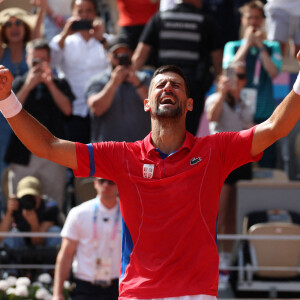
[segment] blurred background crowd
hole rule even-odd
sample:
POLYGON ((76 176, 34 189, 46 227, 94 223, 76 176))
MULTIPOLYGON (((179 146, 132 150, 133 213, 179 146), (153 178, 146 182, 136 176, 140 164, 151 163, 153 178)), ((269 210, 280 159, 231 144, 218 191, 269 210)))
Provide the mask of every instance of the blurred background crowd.
MULTIPOLYGON (((1 0, 0 5, 0 64, 7 66, 14 76, 13 90, 25 108, 55 135, 69 140, 86 143, 112 140, 132 142, 144 138, 150 131, 150 117, 143 109, 143 101, 147 96, 151 76, 156 67, 166 64, 175 64, 183 69, 188 79, 191 95, 194 100, 194 110, 187 115, 187 130, 199 137, 224 131, 239 131, 266 120, 286 94, 299 69, 295 56, 300 48, 300 7, 297 0, 145 0, 1 0)), ((4 117, 0 114, 0 173, 2 180, 0 188, 0 209, 1 215, 0 232, 15 230, 26 231, 59 232, 72 208, 97 195, 92 183, 92 189, 85 190, 86 181, 74 178, 72 171, 35 156, 26 149, 11 130, 4 117)), ((251 180, 253 165, 248 165, 230 174, 224 185, 220 200, 219 233, 235 233, 235 214, 236 182, 241 179, 251 180)), ((287 150, 286 146, 296 141, 276 144, 265 151, 259 167, 285 169, 290 179, 299 180, 300 174, 294 144, 287 150)), ((220 263, 227 265, 231 261, 232 243, 220 243, 220 263)), ((31 238, 26 241, 27 245, 51 245, 60 243, 60 239, 47 243, 46 239, 31 238)), ((19 247, 6 238, 1 243, 11 247, 19 247)), ((296 125, 294 135, 299 132, 296 125)))

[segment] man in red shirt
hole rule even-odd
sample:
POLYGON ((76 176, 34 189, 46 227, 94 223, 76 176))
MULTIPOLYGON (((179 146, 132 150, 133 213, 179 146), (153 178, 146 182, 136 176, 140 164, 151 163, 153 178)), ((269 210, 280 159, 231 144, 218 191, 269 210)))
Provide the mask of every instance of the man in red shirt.
POLYGON ((207 300, 216 299, 218 284, 218 256, 215 238, 219 194, 225 178, 234 169, 243 164, 260 158, 263 150, 280 138, 288 134, 300 117, 300 75, 295 83, 294 88, 267 121, 248 130, 236 133, 222 133, 197 139, 187 132, 185 126, 186 112, 193 109, 193 100, 188 97, 188 90, 184 76, 181 70, 174 66, 163 66, 155 72, 149 90, 149 98, 144 101, 145 110, 151 113, 152 131, 144 140, 133 143, 108 142, 85 145, 62 140, 55 137, 24 111, 16 98, 10 91, 12 76, 3 66, 0 70, 0 100, 0 109, 17 135, 28 148, 36 154, 73 169, 76 176, 90 176, 105 177, 117 183, 119 191, 121 211, 123 219, 123 236, 120 287, 120 299, 144 299, 188 296, 188 299, 207 300))

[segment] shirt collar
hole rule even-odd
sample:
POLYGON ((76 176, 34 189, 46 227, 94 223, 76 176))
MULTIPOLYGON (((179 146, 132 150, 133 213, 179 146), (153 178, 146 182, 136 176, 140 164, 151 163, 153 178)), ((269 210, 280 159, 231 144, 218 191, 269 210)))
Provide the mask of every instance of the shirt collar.
MULTIPOLYGON (((190 151, 193 146, 195 138, 192 134, 187 131, 186 130, 186 135, 185 140, 183 144, 176 152, 178 152, 183 149, 186 148, 190 151)), ((146 151, 147 155, 150 155, 150 152, 152 152, 156 150, 156 148, 152 145, 151 140, 151 132, 144 138, 143 142, 145 151, 146 151)))

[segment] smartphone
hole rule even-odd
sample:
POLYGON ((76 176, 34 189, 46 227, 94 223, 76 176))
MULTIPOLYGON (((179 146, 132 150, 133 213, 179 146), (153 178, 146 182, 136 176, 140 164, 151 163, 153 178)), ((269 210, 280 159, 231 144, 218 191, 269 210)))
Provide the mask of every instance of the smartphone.
POLYGON ((235 71, 233 67, 229 67, 225 70, 225 74, 229 79, 231 87, 235 88, 236 86, 236 78, 235 71))
POLYGON ((74 21, 71 26, 71 29, 75 31, 85 30, 89 30, 93 28, 92 23, 94 22, 91 20, 87 20, 83 19, 85 20, 74 21))
POLYGON ((131 61, 129 56, 130 55, 125 53, 123 54, 118 54, 117 57, 119 61, 119 65, 122 65, 127 66, 131 65, 131 61))

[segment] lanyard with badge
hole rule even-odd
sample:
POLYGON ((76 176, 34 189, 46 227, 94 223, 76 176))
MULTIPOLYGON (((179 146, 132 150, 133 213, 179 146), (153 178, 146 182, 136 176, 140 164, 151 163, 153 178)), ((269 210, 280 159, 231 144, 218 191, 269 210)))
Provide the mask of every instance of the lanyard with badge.
MULTIPOLYGON (((247 87, 248 88, 243 88, 241 92, 241 98, 246 105, 251 109, 251 113, 255 115, 258 90, 259 81, 262 67, 261 62, 259 55, 258 55, 257 59, 256 59, 254 72, 253 79, 252 83, 254 87, 251 88, 247 87)), ((249 50, 253 53, 258 50, 257 49, 253 47, 249 50)))
POLYGON ((106 287, 111 285, 112 271, 112 255, 115 244, 114 242, 117 234, 119 221, 120 209, 119 205, 118 205, 114 220, 113 229, 111 234, 110 239, 109 251, 110 257, 106 256, 101 257, 98 252, 98 243, 99 245, 98 236, 97 224, 98 206, 99 199, 96 203, 95 201, 93 220, 93 239, 95 254, 94 282, 93 283, 101 286, 106 287))

